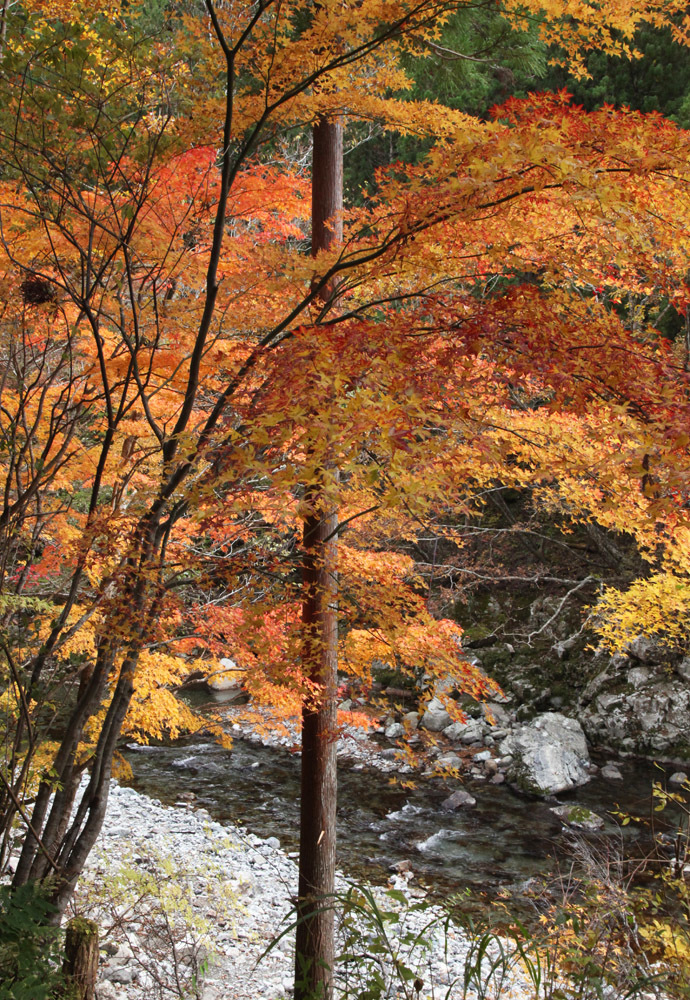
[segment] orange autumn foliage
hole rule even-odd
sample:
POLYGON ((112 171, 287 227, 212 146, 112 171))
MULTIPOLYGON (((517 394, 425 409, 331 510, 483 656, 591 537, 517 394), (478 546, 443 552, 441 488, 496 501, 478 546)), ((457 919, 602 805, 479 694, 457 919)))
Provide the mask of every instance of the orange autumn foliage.
MULTIPOLYGON (((303 699, 320 697, 301 670, 300 526, 309 515, 309 487, 317 478, 340 511, 340 648, 342 669, 368 684, 374 660, 435 680, 452 676, 460 689, 481 698, 496 689, 462 654, 460 627, 432 615, 430 596, 405 548, 427 518, 447 513, 448 531, 496 483, 532 488, 546 507, 632 535, 666 581, 687 588, 687 366, 654 329, 624 322, 616 301, 656 293, 687 309, 689 134, 659 117, 610 108, 587 114, 561 93, 508 101, 487 122, 434 104, 405 101, 400 55, 438 37, 455 4, 402 0, 248 5, 232 0, 197 17, 172 15, 160 37, 146 38, 130 9, 29 4, 11 25, 5 57, 9 84, 0 121, 2 176, 0 181, 1 409, 3 679, 17 729, 7 763, 14 796, 32 795, 40 777, 26 748, 54 734, 53 704, 63 704, 72 743, 50 751, 59 783, 68 790, 87 761, 94 766, 88 809, 78 820, 91 837, 118 735, 157 738, 197 724, 170 690, 194 666, 213 672, 224 655, 237 660, 253 698, 287 717, 303 699), (345 209, 343 242, 312 259, 307 246, 310 182, 298 165, 281 156, 281 133, 338 114, 433 139, 425 159, 381 172, 365 206, 345 209)), ((603 10, 560 2, 503 5, 508 25, 539 9, 545 38, 559 38, 576 69, 589 49, 623 53, 639 23, 672 24, 681 43, 687 31, 676 4, 615 2, 603 10)), ((52 779, 42 781, 36 815, 45 824, 52 779)), ((41 873, 36 853, 25 869, 41 873)))

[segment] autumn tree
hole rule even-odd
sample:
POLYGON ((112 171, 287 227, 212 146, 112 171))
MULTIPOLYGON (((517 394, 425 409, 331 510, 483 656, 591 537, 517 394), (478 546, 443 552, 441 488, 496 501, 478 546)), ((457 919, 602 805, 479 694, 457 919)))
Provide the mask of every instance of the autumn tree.
MULTIPOLYGON (((529 488, 570 517, 631 531, 659 568, 657 594, 686 594, 686 368, 652 328, 627 325, 614 300, 654 285, 684 309, 687 247, 687 135, 663 119, 608 108, 588 115, 561 94, 507 102, 488 123, 443 106, 388 97, 405 89, 402 54, 427 50, 456 4, 403 2, 311 5, 265 1, 175 12, 158 36, 141 30, 134 7, 63 5, 59 21, 43 3, 14 9, 8 27, 1 119, 2 353, 3 697, 8 717, 2 809, 6 854, 19 816, 21 847, 14 883, 47 882, 63 908, 103 821, 117 740, 123 731, 145 738, 196 724, 169 688, 199 661, 208 671, 230 647, 252 693, 284 710, 304 706, 305 734, 318 711, 330 719, 334 690, 316 664, 337 624, 340 666, 367 682, 374 659, 453 681, 480 698, 491 684, 461 657, 459 628, 430 614, 427 591, 398 540, 415 538, 427 520, 447 512, 448 534, 496 482, 529 488), (343 211, 341 242, 335 205, 324 207, 308 254, 311 183, 285 152, 299 130, 328 128, 345 116, 428 138, 432 150, 421 163, 380 172, 375 196, 343 211), (331 599, 337 521, 338 620, 331 599), (81 776, 86 788, 72 816, 81 776)), ((626 40, 642 21, 663 24, 681 8, 670 4, 579 13, 561 2, 548 4, 540 27, 547 41, 559 40, 577 69, 589 48, 625 55, 626 40)), ((506 24, 523 25, 528 8, 505 4, 506 24)), ((328 970, 305 989, 328 990, 328 970)), ((302 956, 314 969, 327 950, 302 956)), ((303 898, 316 882, 304 869, 303 898)))
MULTIPOLYGON (((210 6, 202 26, 185 23, 174 44, 138 35, 133 13, 95 7, 88 27, 81 22, 87 11, 67 6, 59 22, 40 6, 18 11, 6 57, 6 79, 15 86, 5 105, 3 219, 8 340, 14 351, 15 329, 28 329, 31 377, 38 387, 31 400, 21 393, 21 379, 6 383, 12 400, 9 442, 19 426, 27 443, 14 450, 6 479, 6 518, 14 517, 11 542, 19 602, 6 604, 28 645, 6 691, 20 720, 6 787, 6 832, 18 810, 28 826, 15 876, 16 884, 57 876, 56 899, 63 906, 104 817, 113 751, 124 724, 141 734, 190 723, 189 714, 172 704, 165 688, 189 665, 161 651, 184 616, 174 597, 190 581, 198 584, 221 560, 195 553, 187 540, 195 519, 210 526, 209 495, 221 488, 235 447, 239 452, 244 509, 252 501, 246 486, 264 463, 263 428, 249 436, 238 414, 261 391, 263 359, 287 342, 339 270, 351 269, 371 253, 357 249, 347 260, 331 256, 321 274, 288 246, 296 225, 283 222, 284 212, 302 217, 300 177, 279 174, 250 157, 288 107, 296 124, 323 111, 304 96, 316 80, 355 65, 409 28, 425 31, 444 7, 426 4, 391 6, 389 24, 359 8, 333 46, 325 9, 301 34, 292 27, 299 5, 288 11, 270 4, 218 13, 210 6), (193 145, 203 104, 216 87, 218 50, 226 62, 210 105, 220 113, 221 164, 217 175, 213 148, 193 145), (53 374, 34 347, 57 337, 54 303, 71 331, 62 365, 53 374), (30 706, 57 684, 60 717, 31 716, 30 706), (69 818, 78 782, 88 764, 90 781, 74 818, 69 818), (254 310, 250 329, 229 322, 241 302, 254 310), (211 89, 195 57, 210 50, 211 89), (229 218, 233 218, 230 251, 220 256, 229 218), (56 572, 60 577, 59 601, 45 584, 56 572), (32 796, 36 779, 40 782, 30 817, 21 803, 32 796), (40 449, 40 461, 26 467, 30 443, 40 449), (47 595, 37 614, 30 614, 35 594, 47 595), (39 396, 45 378, 55 393, 39 396)), ((256 532, 251 516, 228 509, 229 530, 256 532)), ((369 89, 365 73, 350 76, 349 93, 369 89)), ((232 642, 242 648, 241 615, 236 615, 232 642)), ((383 62, 380 76, 396 78, 396 66, 383 62)))

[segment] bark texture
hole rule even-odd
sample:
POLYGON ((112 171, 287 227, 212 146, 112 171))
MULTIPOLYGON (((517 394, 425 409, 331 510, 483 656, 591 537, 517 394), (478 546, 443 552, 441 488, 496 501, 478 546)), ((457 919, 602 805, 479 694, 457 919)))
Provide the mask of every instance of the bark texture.
MULTIPOLYGON (((318 685, 319 697, 304 703, 302 717, 302 753, 298 922, 296 938, 295 1000, 328 1000, 332 995, 332 974, 334 959, 334 923, 333 898, 335 871, 337 783, 336 762, 337 727, 336 708, 337 674, 337 487, 338 471, 326 463, 319 481, 310 485, 304 497, 310 512, 303 524, 303 666, 310 680, 318 685)), ((342 240, 342 124, 338 121, 320 121, 314 128, 312 187, 312 252, 314 256, 342 240)), ((325 306, 333 300, 337 290, 334 283, 326 283, 318 292, 325 306)))
POLYGON ((66 984, 65 997, 69 1000, 94 1000, 98 967, 99 953, 98 925, 93 921, 82 918, 75 918, 67 924, 65 944, 65 958, 62 969, 66 984))

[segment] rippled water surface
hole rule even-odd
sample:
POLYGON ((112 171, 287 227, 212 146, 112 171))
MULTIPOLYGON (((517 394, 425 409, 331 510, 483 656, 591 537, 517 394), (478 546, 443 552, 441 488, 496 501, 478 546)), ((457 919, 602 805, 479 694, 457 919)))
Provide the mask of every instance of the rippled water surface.
MULTIPOLYGON (((386 879, 391 864, 408 859, 418 879, 442 895, 469 889, 474 893, 493 892, 501 885, 517 891, 528 878, 555 870, 555 857, 565 857, 571 840, 545 802, 522 798, 505 786, 465 783, 478 802, 475 808, 444 812, 440 804, 455 787, 436 780, 422 779, 415 789, 405 789, 390 782, 390 776, 372 769, 357 772, 345 764, 339 767, 338 865, 353 878, 386 879)), ((239 823, 262 837, 276 836, 288 852, 297 849, 299 756, 237 739, 231 751, 204 739, 192 738, 167 747, 130 748, 126 755, 134 774, 133 783, 139 790, 169 803, 188 792, 218 820, 239 823)), ((639 837, 638 827, 618 828, 606 811, 617 808, 649 817, 651 784, 664 773, 645 762, 624 762, 620 765, 625 781, 616 783, 597 778, 571 795, 558 797, 559 802, 576 802, 607 817, 605 834, 617 843, 639 837)))

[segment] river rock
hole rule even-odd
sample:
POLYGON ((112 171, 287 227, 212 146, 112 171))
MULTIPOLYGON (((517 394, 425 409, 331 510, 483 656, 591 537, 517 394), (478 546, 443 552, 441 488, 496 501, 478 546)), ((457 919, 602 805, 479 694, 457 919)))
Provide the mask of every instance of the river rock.
POLYGON ((523 791, 541 796, 560 793, 585 784, 589 779, 588 767, 590 763, 585 736, 580 723, 559 713, 546 713, 534 719, 530 724, 518 728, 502 743, 502 752, 513 756, 508 772, 508 778, 523 791))
POLYGON ((476 799, 463 789, 458 789, 441 803, 441 808, 445 811, 452 811, 465 806, 471 807, 476 805, 476 799))
POLYGON ((242 693, 242 687, 239 677, 241 672, 234 661, 228 658, 222 658, 219 662, 221 669, 211 674, 206 677, 206 685, 212 692, 225 694, 229 695, 237 691, 238 698, 242 693))
POLYGON ((396 722, 387 726, 385 730, 385 735, 387 739, 398 739, 404 735, 404 726, 396 722))
POLYGON ((466 722, 454 722, 444 728, 443 732, 446 737, 454 742, 461 742, 466 745, 483 740, 484 726, 479 720, 470 719, 466 722))
POLYGON ((105 980, 97 984, 95 994, 96 1000, 119 1000, 122 995, 110 981, 105 980))
POLYGON ((512 719, 509 711, 496 701, 491 701, 481 705, 482 714, 489 724, 499 729, 508 728, 511 724, 512 719))
POLYGON ((669 784, 681 785, 688 780, 688 775, 684 772, 679 771, 673 773, 668 779, 669 784))
POLYGON ((451 722, 451 718, 449 714, 445 709, 442 702, 434 696, 427 705, 424 713, 419 723, 420 727, 431 732, 442 732, 451 722))
POLYGON ((576 829, 588 832, 592 832, 602 828, 605 823, 604 819, 599 815, 584 807, 579 805, 561 805, 551 809, 551 811, 568 826, 576 829))
POLYGON ((414 731, 419 727, 420 713, 415 711, 404 714, 402 721, 406 730, 414 731))
POLYGON ((618 781, 623 780, 623 776, 619 769, 613 764, 608 764, 601 768, 600 775, 607 780, 613 780, 618 781))
POLYGON ((134 981, 137 969, 134 963, 132 951, 127 947, 129 954, 128 958, 122 958, 119 952, 105 965, 101 972, 101 976, 109 982, 126 985, 134 981))
MULTIPOLYGON (((294 961, 289 935, 276 945, 276 931, 294 923, 293 901, 298 879, 294 858, 247 831, 215 822, 202 808, 194 812, 166 807, 131 790, 112 783, 107 821, 77 891, 81 907, 89 905, 89 886, 102 886, 103 874, 133 853, 133 857, 147 860, 145 871, 157 872, 155 857, 172 859, 184 878, 179 887, 193 914, 209 925, 213 953, 202 982, 191 982, 189 967, 183 967, 185 995, 210 1000, 227 998, 265 1000, 291 996, 294 961), (119 827, 128 832, 121 838, 113 833, 119 827)), ((145 908, 128 906, 116 923, 108 906, 98 914, 105 942, 128 935, 135 942, 132 982, 116 985, 104 978, 105 964, 100 967, 101 978, 97 988, 97 1000, 149 1000, 161 996, 183 995, 173 984, 163 994, 147 969, 162 972, 171 982, 174 970, 173 954, 159 955, 160 938, 148 939, 149 926, 145 908)), ((412 939, 429 938, 429 949, 422 952, 426 978, 432 983, 444 978, 461 982, 466 965, 469 943, 460 928, 452 928, 448 936, 429 933, 429 920, 444 919, 442 910, 410 907, 371 887, 379 908, 401 912, 399 924, 412 939)), ((391 875, 392 888, 403 891, 408 900, 423 899, 424 891, 410 885, 409 862, 402 861, 400 873, 391 875)), ((519 970, 509 973, 504 983, 505 995, 520 1000, 527 997, 529 984, 519 970)), ((451 831, 437 830, 428 840, 428 850, 433 853, 451 831)), ((343 896, 352 884, 337 874, 336 891, 343 896)), ((108 950, 112 953, 129 957, 123 945, 108 950)), ((179 951, 184 966, 187 952, 184 944, 179 951)), ((419 998, 433 995, 426 989, 419 998)))
POLYGON ((459 768, 462 764, 462 758, 453 752, 449 752, 443 754, 437 758, 436 765, 446 768, 459 768))

